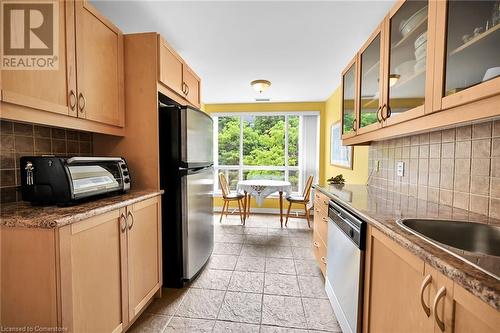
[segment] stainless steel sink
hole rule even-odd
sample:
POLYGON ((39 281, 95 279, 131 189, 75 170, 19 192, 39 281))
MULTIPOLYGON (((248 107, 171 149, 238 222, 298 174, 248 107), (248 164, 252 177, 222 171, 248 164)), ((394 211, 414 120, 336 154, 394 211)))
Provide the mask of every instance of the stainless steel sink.
POLYGON ((478 253, 495 256, 500 256, 500 227, 477 223, 458 221, 443 220, 423 219, 402 219, 398 221, 399 225, 411 232, 433 241, 461 250, 473 253, 478 253))

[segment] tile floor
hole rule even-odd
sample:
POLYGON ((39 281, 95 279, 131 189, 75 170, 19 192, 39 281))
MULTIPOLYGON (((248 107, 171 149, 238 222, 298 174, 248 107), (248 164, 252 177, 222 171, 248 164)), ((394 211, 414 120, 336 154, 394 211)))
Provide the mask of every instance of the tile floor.
POLYGON ((254 214, 250 217, 245 227, 241 226, 237 216, 227 216, 220 225, 218 220, 219 216, 214 216, 215 234, 215 244, 212 257, 197 279, 183 289, 166 289, 162 298, 154 301, 128 332, 263 332, 289 332, 293 333, 312 332, 341 332, 340 328, 324 291, 324 280, 314 258, 311 246, 312 242, 312 229, 308 229, 305 219, 291 218, 287 228, 280 229, 279 216, 254 214))

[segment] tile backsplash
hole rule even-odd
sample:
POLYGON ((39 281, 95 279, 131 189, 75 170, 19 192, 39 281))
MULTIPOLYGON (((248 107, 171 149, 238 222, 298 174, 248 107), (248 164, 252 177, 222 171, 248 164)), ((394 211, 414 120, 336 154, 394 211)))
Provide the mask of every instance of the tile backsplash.
POLYGON ((83 132, 59 128, 35 125, 34 124, 13 122, 0 120, 0 156, 0 203, 12 202, 21 200, 21 194, 16 192, 16 188, 20 183, 20 172, 19 157, 27 155, 45 155, 68 156, 75 155, 84 156, 88 156, 92 155, 92 134, 87 132, 83 132))
POLYGON ((369 184, 375 187, 405 194, 433 202, 468 210, 495 218, 500 218, 500 120, 496 120, 433 132, 381 141, 372 143, 369 149, 369 184), (404 162, 404 176, 397 176, 397 161, 404 162))

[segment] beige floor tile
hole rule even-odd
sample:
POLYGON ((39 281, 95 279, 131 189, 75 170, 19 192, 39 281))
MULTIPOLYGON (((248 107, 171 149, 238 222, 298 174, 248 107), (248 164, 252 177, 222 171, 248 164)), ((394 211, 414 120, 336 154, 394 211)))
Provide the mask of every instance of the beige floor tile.
POLYGON ((262 293, 264 284, 264 273, 252 272, 243 272, 235 271, 232 276, 228 288, 229 291, 235 291, 257 293, 262 293))
POLYGON ((217 319, 238 322, 257 324, 260 324, 262 308, 262 295, 260 294, 237 292, 228 291, 225 296, 217 319))
POLYGON ((209 260, 208 265, 207 263, 207 268, 212 269, 230 270, 234 270, 238 259, 238 256, 234 255, 223 255, 213 254, 209 260))
POLYGON ((192 284, 191 287, 195 288, 208 289, 226 290, 232 275, 232 271, 222 270, 209 269, 205 269, 196 279, 192 284))
POLYGON ((216 333, 259 333, 259 329, 260 329, 259 325, 255 324, 250 324, 234 322, 222 321, 217 321, 214 328, 213 332, 216 333))
POLYGON ((318 330, 333 332, 341 332, 341 330, 328 300, 324 300, 307 298, 303 298, 302 301, 304 306, 305 314, 307 320, 308 328, 318 330))
POLYGON ((241 256, 238 259, 235 269, 236 271, 251 272, 264 272, 265 268, 265 257, 242 256, 241 256))
POLYGON ((225 291, 216 290, 200 289, 190 288, 183 300, 176 313, 177 316, 192 318, 209 319, 216 319, 219 310, 224 297, 225 291))
POLYGON ((185 333, 211 333, 215 324, 215 320, 198 319, 177 317, 173 317, 164 332, 167 333, 172 333, 176 332, 185 333))
POLYGON ((170 316, 158 315, 153 314, 145 313, 137 320, 127 332, 134 333, 161 333, 165 328, 170 320, 170 316))
POLYGON ((279 258, 266 258, 266 268, 265 272, 268 273, 287 274, 292 275, 296 275, 296 272, 293 259, 279 258))
POLYGON ((152 304, 147 308, 145 312, 150 313, 157 314, 170 315, 174 315, 181 302, 188 290, 187 288, 179 289, 169 288, 165 288, 163 291, 162 298, 154 300, 152 304))
POLYGON ((264 293, 267 294, 287 296, 300 296, 299 284, 296 275, 272 274, 266 273, 264 283, 264 293))
POLYGON ((264 295, 262 307, 262 324, 267 325, 272 325, 296 328, 307 328, 307 326, 303 308, 301 298, 297 297, 293 297, 270 295, 264 295))

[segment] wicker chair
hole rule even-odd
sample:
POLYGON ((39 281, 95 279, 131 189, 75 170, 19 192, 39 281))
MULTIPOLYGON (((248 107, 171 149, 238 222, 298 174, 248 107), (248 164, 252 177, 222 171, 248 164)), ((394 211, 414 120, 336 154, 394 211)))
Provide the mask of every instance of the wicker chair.
POLYGON ((304 206, 305 214, 309 228, 310 228, 310 208, 307 206, 309 202, 311 189, 313 180, 313 176, 309 176, 305 185, 304 190, 301 196, 289 196, 285 199, 289 202, 289 204, 286 217, 285 226, 287 226, 288 220, 290 213, 292 205, 293 204, 299 204, 304 206))

